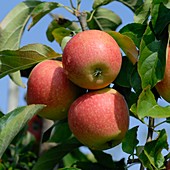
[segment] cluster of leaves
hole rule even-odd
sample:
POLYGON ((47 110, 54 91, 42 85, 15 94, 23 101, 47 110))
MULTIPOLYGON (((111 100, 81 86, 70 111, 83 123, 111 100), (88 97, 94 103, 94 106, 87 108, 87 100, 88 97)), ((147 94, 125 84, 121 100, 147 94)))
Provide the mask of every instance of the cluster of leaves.
MULTIPOLYGON (((124 95, 130 109, 130 114, 137 119, 148 126, 148 136, 145 145, 140 146, 137 137, 139 126, 134 127, 128 131, 126 136, 122 143, 122 147, 123 151, 130 155, 127 164, 136 162, 151 170, 156 169, 163 169, 166 161, 170 156, 170 154, 165 155, 161 154, 163 149, 168 150, 167 135, 165 129, 155 130, 158 125, 154 125, 154 118, 164 118, 165 122, 169 123, 170 111, 170 106, 162 107, 157 104, 158 95, 155 89, 155 85, 163 78, 166 58, 166 50, 170 35, 170 27, 167 26, 170 22, 170 3, 165 0, 117 0, 121 3, 131 9, 134 14, 134 22, 125 26, 118 32, 115 31, 122 22, 120 17, 112 11, 102 6, 113 2, 113 0, 94 0, 92 8, 92 11, 86 11, 85 26, 89 29, 97 29, 108 32, 118 43, 124 54, 122 67, 117 79, 113 82, 114 88, 124 95), (156 138, 153 140, 153 133, 156 133, 156 138)), ((24 30, 30 18, 32 18, 32 22, 29 26, 29 30, 42 19, 45 15, 50 14, 53 18, 47 29, 46 34, 49 41, 55 41, 60 44, 62 49, 68 38, 80 31, 81 31, 82 17, 84 17, 80 11, 81 0, 77 0, 76 8, 71 2, 71 8, 56 2, 31 1, 27 0, 17 5, 4 19, 0 24, 0 78, 9 75, 12 80, 18 85, 24 87, 21 77, 25 70, 46 59, 60 58, 61 54, 57 53, 49 47, 43 44, 29 44, 20 48, 20 41, 24 30), (64 8, 77 17, 80 24, 60 16, 56 16, 50 12, 57 8, 64 8)), ((83 145, 77 141, 72 135, 70 131, 66 120, 55 123, 43 136, 42 142, 55 143, 58 145, 53 147, 40 156, 38 154, 28 153, 28 157, 33 158, 31 162, 34 170, 39 169, 53 169, 57 165, 63 169, 68 169, 62 167, 68 167, 71 169, 127 169, 123 159, 118 162, 113 161, 110 155, 100 151, 92 151, 93 157, 80 152, 79 147, 83 145)), ((0 118, 0 157, 2 157, 2 162, 0 166, 9 168, 6 159, 9 155, 9 149, 12 153, 10 142, 14 142, 16 147, 20 146, 14 139, 15 137, 32 117, 45 106, 43 105, 31 105, 18 108, 0 118)), ((19 150, 16 155, 24 154, 19 150)), ((19 163, 18 159, 13 161, 19 163)), ((25 169, 33 168, 27 166, 25 169)))

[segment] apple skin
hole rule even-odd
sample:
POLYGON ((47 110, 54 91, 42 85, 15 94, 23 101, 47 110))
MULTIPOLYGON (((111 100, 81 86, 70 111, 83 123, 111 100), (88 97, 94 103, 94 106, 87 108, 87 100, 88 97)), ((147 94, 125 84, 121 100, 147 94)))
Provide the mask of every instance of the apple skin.
POLYGON ((62 61, 64 70, 69 79, 79 86, 88 89, 100 89, 105 87, 115 80, 121 68, 122 60, 120 49, 118 45, 114 39, 107 33, 99 30, 89 30, 78 33, 71 40, 69 40, 64 49, 62 61))
POLYGON ((168 53, 166 63, 164 77, 161 81, 156 84, 156 86, 155 86, 160 96, 168 102, 170 102, 170 44, 167 50, 168 53))
POLYGON ((127 106, 126 102, 124 98, 120 93, 113 89, 105 88, 100 90, 92 91, 81 96, 73 102, 69 110, 68 116, 68 120, 69 126, 71 130, 74 135, 81 143, 90 148, 96 150, 103 150, 111 148, 121 143, 128 129, 129 125, 129 110, 127 106))
POLYGON ((60 61, 49 60, 45 60, 36 65, 31 72, 28 80, 27 89, 27 97, 26 95, 27 104, 43 104, 47 105, 38 115, 45 118, 53 120, 58 120, 63 119, 67 117, 69 108, 73 101, 83 93, 83 90, 79 87, 71 82, 64 73, 62 66, 62 62, 60 61))

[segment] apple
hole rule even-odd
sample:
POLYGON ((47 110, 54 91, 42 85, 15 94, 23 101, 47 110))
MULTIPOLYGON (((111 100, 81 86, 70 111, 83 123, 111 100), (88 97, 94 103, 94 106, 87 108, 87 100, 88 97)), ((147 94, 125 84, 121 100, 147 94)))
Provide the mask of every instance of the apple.
POLYGON ((168 54, 167 52, 167 57, 166 62, 165 71, 163 80, 162 80, 155 85, 157 86, 155 86, 160 96, 168 102, 170 102, 170 44, 167 50, 168 54))
POLYGON ((113 89, 107 88, 89 92, 81 96, 73 102, 69 110, 68 117, 68 121, 70 129, 74 135, 81 143, 90 148, 96 150, 103 150, 108 149, 120 144, 126 133, 128 129, 129 125, 129 110, 126 102, 123 96, 117 91, 113 89))
POLYGON ((45 60, 36 65, 31 72, 28 80, 27 89, 27 97, 26 95, 27 104, 45 104, 46 106, 38 115, 45 118, 53 120, 58 120, 66 118, 68 113, 69 108, 73 101, 82 94, 82 89, 76 85, 71 82, 66 76, 63 70, 61 61, 49 60, 45 60))
POLYGON ((79 33, 74 36, 69 40, 64 49, 63 54, 62 60, 63 66, 64 71, 70 80, 79 86, 88 89, 98 89, 103 88, 107 86, 114 81, 118 74, 120 70, 122 62, 122 58, 121 54, 120 49, 116 41, 107 33, 103 31, 97 30, 88 30, 79 33))

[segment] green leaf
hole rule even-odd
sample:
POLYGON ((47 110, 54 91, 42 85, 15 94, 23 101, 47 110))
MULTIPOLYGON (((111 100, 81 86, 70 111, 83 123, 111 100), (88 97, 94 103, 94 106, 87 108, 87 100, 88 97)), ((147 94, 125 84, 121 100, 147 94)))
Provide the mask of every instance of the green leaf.
POLYGON ((61 28, 57 28, 53 30, 52 34, 56 41, 61 45, 61 43, 64 37, 69 36, 70 35, 72 31, 67 29, 63 27, 59 27, 61 28))
POLYGON ((16 71, 21 70, 28 68, 37 63, 47 59, 55 58, 61 56, 58 54, 49 47, 41 44, 29 44, 17 50, 8 50, 0 51, 0 78, 1 78, 8 74, 16 71))
POLYGON ((53 10, 54 9, 62 6, 61 4, 54 2, 44 2, 35 7, 31 14, 32 18, 32 23, 30 24, 28 29, 30 29, 42 18, 47 14, 53 10))
POLYGON ((134 151, 136 147, 139 142, 137 138, 137 134, 138 128, 140 126, 135 126, 137 127, 134 127, 129 130, 128 131, 125 136, 125 137, 122 142, 122 147, 123 151, 129 154, 133 155, 134 153, 134 151))
POLYGON ((106 5, 114 1, 115 0, 94 0, 93 4, 92 8, 93 6, 93 9, 95 9, 101 6, 106 5))
POLYGON ((130 81, 131 77, 134 67, 135 66, 131 63, 127 57, 123 57, 122 60, 122 64, 121 69, 119 73, 114 82, 115 83, 121 86, 126 87, 131 87, 131 83, 130 81))
POLYGON ((111 31, 107 31, 116 41, 121 49, 122 49, 131 62, 134 64, 137 62, 138 58, 138 51, 133 41, 132 40, 132 39, 125 35, 118 33, 120 32, 111 31))
POLYGON ((150 87, 148 87, 144 89, 140 95, 138 100, 137 102, 137 106, 136 104, 132 106, 132 108, 130 110, 141 119, 142 119, 147 116, 149 116, 153 118, 166 118, 170 117, 170 106, 163 107, 157 104, 157 103, 153 94, 150 89, 150 87))
POLYGON ((135 23, 130 23, 132 24, 128 24, 125 26, 119 31, 120 33, 129 37, 133 40, 135 44, 138 48, 139 49, 141 41, 141 40, 146 29, 146 25, 145 24, 135 23))
POLYGON ((4 116, 3 112, 1 110, 0 113, 0 118, 4 116))
POLYGON ((105 167, 112 169, 116 168, 115 167, 113 160, 111 155, 103 152, 104 151, 95 150, 91 150, 91 151, 95 157, 98 163, 105 167))
POLYGON ((29 120, 37 113, 43 108, 44 108, 44 105, 28 105, 30 106, 25 106, 16 108, 16 109, 0 118, 0 154, 0 159, 1 157, 8 146, 21 129, 25 126, 28 120, 29 120))
POLYGON ((61 42, 61 47, 62 51, 63 51, 65 47, 68 42, 72 37, 68 36, 67 36, 63 38, 61 42))
POLYGON ((148 20, 148 18, 150 14, 150 10, 152 1, 150 0, 147 0, 145 1, 144 2, 140 7, 139 5, 139 8, 135 11, 134 20, 135 23, 146 24, 148 20))
POLYGON ((63 161, 64 167, 68 167, 73 166, 74 163, 78 161, 87 161, 85 162, 89 161, 89 156, 80 151, 78 147, 77 149, 76 149, 69 153, 62 159, 63 161))
POLYGON ((167 8, 162 2, 162 0, 153 0, 151 14, 152 18, 151 22, 152 20, 152 24, 154 31, 154 33, 158 36, 156 37, 160 37, 164 30, 168 25, 170 22, 170 9, 167 8))
MULTIPOLYGON (((126 170, 126 166, 124 162, 124 159, 119 160, 121 161, 115 161, 114 164, 115 164, 114 168, 108 168, 109 164, 108 166, 104 166, 101 164, 99 163, 101 162, 93 162, 95 163, 92 162, 78 161, 73 165, 77 167, 77 168, 81 168, 83 170, 126 170)), ((104 160, 103 161, 104 163, 104 160)))
POLYGON ((165 8, 169 8, 170 10, 170 1, 168 0, 163 0, 163 4, 167 7, 165 8))
POLYGON ((72 134, 69 128, 67 120, 62 120, 58 122, 57 123, 54 128, 53 133, 50 139, 49 138, 49 142, 53 142, 60 143, 67 140, 67 139, 71 137, 72 134))
MULTIPOLYGON (((8 15, 4 18, 0 24, 0 51, 9 49, 12 50, 16 50, 18 49, 20 45, 20 41, 25 27, 30 17, 30 14, 34 8, 36 6, 42 2, 36 1, 27 1, 19 4, 7 14, 8 15)), ((16 72, 18 73, 12 73, 10 76, 11 79, 18 85, 24 87, 24 85, 21 79, 20 72, 16 72)))
POLYGON ((65 27, 63 28, 68 28, 68 30, 75 31, 76 31, 80 28, 79 27, 75 22, 71 22, 71 21, 62 17, 59 17, 54 15, 54 16, 52 15, 54 19, 49 25, 47 30, 46 33, 47 37, 50 42, 54 41, 54 37, 52 33, 56 28, 65 27))
POLYGON ((131 74, 130 81, 131 86, 138 96, 142 91, 141 82, 141 79, 137 70, 137 66, 136 64, 131 74))
POLYGON ((108 9, 104 8, 97 8, 95 11, 95 12, 93 11, 89 14, 88 12, 88 17, 89 19, 91 14, 92 16, 91 21, 87 22, 87 24, 90 29, 107 30, 116 30, 116 29, 122 22, 119 16, 112 11, 108 9), (93 14, 92 14, 93 12, 95 13, 93 14))
POLYGON ((148 163, 152 165, 154 168, 152 169, 163 169, 164 167, 164 156, 162 154, 162 150, 164 149, 168 150, 167 134, 166 133, 165 129, 162 129, 159 133, 158 137, 157 138, 157 139, 151 141, 146 143, 144 147, 144 149, 141 155, 138 155, 140 160, 143 162, 146 168, 150 168, 148 166, 148 163), (148 162, 147 164, 145 163, 148 162))
POLYGON ((78 168, 76 168, 68 167, 70 168, 65 167, 67 168, 60 168, 57 170, 82 170, 78 168))
POLYGON ((32 170, 48 170, 46 169, 50 170, 53 170, 57 163, 59 163, 62 158, 67 154, 72 151, 76 148, 80 147, 82 145, 81 143, 76 140, 78 139, 73 138, 69 139, 69 140, 58 145, 57 146, 50 149, 44 153, 42 155, 38 160, 36 164, 35 165, 32 170))
POLYGON ((128 7, 134 12, 135 12, 137 8, 141 6, 143 4, 143 0, 116 0, 122 3, 128 7))
POLYGON ((144 88, 148 86, 149 85, 151 85, 151 87, 154 87, 158 81, 159 81, 163 78, 164 74, 165 65, 166 57, 166 52, 168 37, 164 37, 162 40, 158 41, 156 40, 154 35, 149 26, 148 26, 145 32, 141 42, 140 50, 140 56, 138 64, 138 71, 142 81, 142 88, 144 88))

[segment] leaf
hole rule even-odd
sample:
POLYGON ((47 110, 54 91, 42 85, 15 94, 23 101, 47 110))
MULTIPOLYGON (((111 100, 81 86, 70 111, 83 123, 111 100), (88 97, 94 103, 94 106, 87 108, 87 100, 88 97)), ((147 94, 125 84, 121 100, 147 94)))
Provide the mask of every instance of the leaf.
POLYGON ((109 34, 115 39, 119 46, 124 52, 131 62, 134 64, 137 62, 138 58, 138 51, 134 43, 131 38, 130 38, 127 36, 114 31, 108 31, 109 34))
POLYGON ((170 10, 170 1, 168 0, 163 0, 163 4, 167 7, 165 8, 169 8, 170 10))
POLYGON ((136 23, 133 23, 125 25, 119 32, 120 32, 120 33, 129 37, 133 40, 135 44, 138 48, 139 49, 141 41, 141 40, 146 29, 146 25, 144 24, 136 23))
POLYGON ((167 8, 162 2, 162 0, 153 0, 153 3, 151 12, 152 20, 151 20, 154 31, 154 32, 157 36, 158 38, 162 35, 160 34, 164 34, 163 32, 166 27, 167 27, 170 22, 170 9, 167 8))
POLYGON ((53 30, 52 34, 56 41, 61 45, 61 43, 64 37, 69 36, 70 35, 72 31, 67 29, 63 27, 59 27, 61 28, 57 28, 53 30))
POLYGON ((16 108, 16 109, 0 118, 0 157, 1 157, 8 146, 21 129, 25 126, 28 120, 29 120, 37 113, 43 108, 44 108, 44 105, 28 105, 30 106, 25 106, 16 108))
POLYGON ((114 1, 115 0, 94 0, 93 4, 92 8, 93 6, 93 9, 95 9, 101 6, 106 5, 114 1))
POLYGON ((46 32, 47 37, 50 42, 54 41, 54 37, 52 33, 56 28, 62 28, 60 27, 68 28, 68 30, 75 31, 77 31, 79 29, 78 25, 74 22, 72 22, 69 20, 62 17, 54 16, 53 15, 54 20, 50 23, 46 32))
POLYGON ((122 3, 128 7, 134 12, 135 12, 137 8, 141 6, 143 4, 143 0, 116 0, 122 3))
POLYGON ((118 75, 114 81, 114 83, 115 83, 121 86, 126 87, 131 87, 131 83, 130 81, 131 77, 134 67, 134 66, 129 60, 127 57, 123 57, 122 60, 122 64, 121 69, 118 75))
POLYGON ((21 70, 28 68, 37 63, 46 59, 49 59, 59 57, 60 55, 58 54, 49 47, 41 44, 29 44, 17 50, 8 50, 0 51, 0 78, 1 78, 8 74, 16 71, 21 70))
POLYGON ((88 17, 89 19, 91 14, 92 16, 91 21, 87 22, 87 24, 90 29, 107 30, 116 30, 116 29, 122 22, 120 17, 112 11, 108 9, 104 8, 97 8, 95 11, 95 12, 93 11, 89 14, 88 12, 88 17), (95 13, 93 14, 92 14, 93 12, 95 13))
POLYGON ((103 170, 106 168, 104 167, 98 163, 94 162, 96 163, 90 162, 78 161, 73 165, 76 167, 81 169, 82 170, 103 170))
POLYGON ((54 9, 62 6, 62 4, 54 2, 44 2, 35 7, 31 14, 32 18, 32 23, 29 25, 28 30, 29 30, 42 18, 47 14, 54 9))
POLYGON ((32 170, 48 170, 46 169, 50 170, 53 170, 57 163, 59 163, 60 160, 67 154, 72 151, 76 148, 80 147, 82 144, 78 142, 76 138, 72 138, 68 140, 67 141, 60 144, 55 147, 54 147, 50 149, 44 153, 42 155, 38 160, 36 164, 35 165, 32 170))
POLYGON ((75 162, 80 161, 87 161, 85 162, 89 161, 89 158, 87 154, 86 156, 83 152, 82 153, 79 149, 80 148, 75 149, 71 152, 66 155, 62 160, 64 165, 64 167, 68 167, 72 166, 75 162))
POLYGON ((69 168, 65 167, 67 168, 60 168, 57 170, 80 170, 82 169, 70 167, 69 168))
POLYGON ((58 122, 57 123, 54 128, 53 131, 53 133, 50 139, 49 138, 49 142, 53 142, 60 143, 67 140, 67 139, 71 137, 72 134, 69 128, 67 120, 62 120, 58 122))
POLYGON ((141 42, 140 51, 140 56, 138 64, 138 71, 142 81, 142 87, 143 89, 149 85, 152 87, 154 87, 158 81, 159 81, 163 78, 164 74, 165 65, 166 59, 166 52, 168 37, 164 37, 163 39, 159 41, 155 40, 155 37, 149 26, 148 26, 145 32, 141 42))
POLYGON ((122 142, 122 147, 123 151, 129 154, 133 155, 134 153, 134 151, 136 147, 139 142, 137 138, 137 134, 138 128, 140 126, 135 126, 137 127, 134 127, 129 130, 128 131, 125 136, 125 137, 122 142))
POLYGON ((157 138, 157 139, 151 141, 146 143, 144 147, 144 149, 142 153, 143 154, 138 155, 140 160, 144 163, 145 167, 149 168, 148 165, 148 163, 152 165, 154 168, 155 169, 163 169, 164 167, 164 156, 162 154, 162 150, 164 149, 168 150, 167 134, 166 133, 165 129, 162 129, 159 133, 158 137, 157 138), (145 163, 148 162, 147 164, 145 163))
POLYGON ((137 102, 137 105, 133 105, 131 109, 130 110, 141 119, 142 119, 147 116, 149 116, 153 118, 166 118, 170 117, 170 106, 163 107, 157 104, 157 103, 153 94, 150 89, 150 87, 146 87, 148 88, 143 89, 142 93, 141 93, 137 102))
MULTIPOLYGON (((20 44, 21 37, 23 33, 25 27, 30 17, 30 14, 34 8, 36 6, 42 2, 36 1, 27 1, 19 4, 7 14, 7 15, 2 21, 0 24, 0 51, 9 49, 12 50, 16 50, 19 48, 20 44)), ((24 87, 24 85, 21 79, 20 72, 16 72, 18 73, 12 73, 10 76, 11 79, 18 85, 24 87)))
POLYGON ((145 0, 147 1, 143 1, 145 2, 140 6, 139 7, 135 12, 134 18, 134 22, 137 23, 143 24, 147 24, 148 18, 150 14, 150 10, 152 1, 150 0, 145 0))

